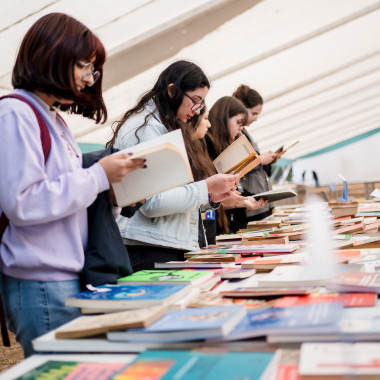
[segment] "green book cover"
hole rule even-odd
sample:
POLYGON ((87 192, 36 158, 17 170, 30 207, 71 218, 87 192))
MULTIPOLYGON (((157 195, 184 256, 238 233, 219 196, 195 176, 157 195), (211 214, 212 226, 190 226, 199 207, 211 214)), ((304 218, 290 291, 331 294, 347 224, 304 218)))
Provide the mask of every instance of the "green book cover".
POLYGON ((118 283, 131 284, 159 284, 164 283, 187 284, 195 284, 204 281, 213 276, 213 271, 182 270, 167 270, 155 269, 153 270, 142 270, 129 275, 122 278, 118 279, 118 283))

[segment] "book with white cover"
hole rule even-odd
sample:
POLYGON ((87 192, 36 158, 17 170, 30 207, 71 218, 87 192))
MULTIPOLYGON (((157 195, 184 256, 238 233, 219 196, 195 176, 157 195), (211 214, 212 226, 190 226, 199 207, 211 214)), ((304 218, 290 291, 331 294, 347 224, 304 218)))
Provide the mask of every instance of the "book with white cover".
POLYGON ((306 265, 288 265, 286 266, 278 266, 269 273, 264 276, 258 280, 259 286, 268 287, 283 287, 316 286, 324 286, 331 279, 324 273, 316 273, 312 266, 306 265))
POLYGON ((298 243, 288 243, 286 244, 268 244, 246 245, 234 245, 226 249, 226 253, 283 253, 290 253, 295 251, 301 247, 298 243))
POLYGON ((122 151, 134 154, 130 158, 142 158, 146 159, 146 169, 139 169, 127 174, 121 182, 111 184, 116 198, 117 205, 123 207, 142 200, 175 187, 184 185, 194 180, 188 158, 181 130, 176 130, 128 148, 122 151))
POLYGON ((301 380, 328 379, 372 379, 380 379, 380 367, 379 363, 380 357, 380 343, 353 343, 335 342, 333 343, 305 343, 301 345, 299 371, 301 380))

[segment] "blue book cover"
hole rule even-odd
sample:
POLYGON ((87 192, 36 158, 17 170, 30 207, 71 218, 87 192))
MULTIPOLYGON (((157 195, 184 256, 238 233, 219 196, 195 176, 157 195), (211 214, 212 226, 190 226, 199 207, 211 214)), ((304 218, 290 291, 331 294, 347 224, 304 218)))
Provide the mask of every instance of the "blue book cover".
POLYGON ((170 310, 162 317, 147 327, 118 332, 109 332, 107 336, 109 340, 146 341, 172 342, 204 339, 212 337, 219 337, 228 334, 245 316, 247 311, 244 306, 239 305, 237 306, 221 306, 202 308, 190 308, 182 310, 170 310))
POLYGON ((210 353, 191 351, 147 350, 139 355, 128 367, 113 378, 115 380, 119 380, 127 378, 148 378, 164 380, 180 379, 183 380, 234 380, 239 379, 250 380, 269 379, 270 372, 277 367, 276 356, 274 352, 242 352, 210 353))
POLYGON ((311 334, 317 328, 324 327, 331 331, 331 328, 337 329, 337 323, 342 315, 343 309, 341 302, 335 302, 333 303, 326 303, 305 305, 282 308, 273 308, 258 310, 248 310, 246 316, 234 329, 231 333, 220 339, 225 340, 236 340, 252 338, 282 331, 290 332, 309 331, 311 334))
POLYGON ((94 288, 94 291, 86 291, 75 294, 66 298, 66 306, 93 308, 100 308, 105 307, 113 309, 119 309, 140 307, 158 305, 164 305, 178 299, 188 293, 191 289, 191 285, 169 284, 160 284, 152 285, 103 285, 94 288))

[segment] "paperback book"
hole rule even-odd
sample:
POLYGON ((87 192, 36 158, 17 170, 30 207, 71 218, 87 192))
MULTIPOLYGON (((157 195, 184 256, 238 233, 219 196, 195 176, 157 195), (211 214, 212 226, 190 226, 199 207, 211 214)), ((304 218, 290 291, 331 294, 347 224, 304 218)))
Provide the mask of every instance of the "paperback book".
POLYGON ((376 379, 380 378, 379 354, 380 350, 380 343, 354 343, 337 342, 333 343, 305 343, 301 345, 299 371, 301 380, 327 379, 342 380, 352 378, 363 380, 366 379, 376 379))
POLYGON ((279 359, 279 354, 273 351, 265 352, 208 352, 181 350, 174 351, 170 350, 148 350, 139 354, 137 358, 123 371, 114 380, 130 379, 179 380, 213 380, 217 379, 230 380, 242 379, 249 380, 266 380, 271 377, 276 370, 279 359))
POLYGON ((126 331, 114 332, 110 332, 106 335, 109 340, 124 341, 169 342, 177 342, 199 340, 214 337, 220 337, 227 334, 244 318, 246 311, 245 306, 223 306, 221 307, 197 308, 192 308, 181 310, 170 310, 162 317, 155 322, 145 328, 139 329, 131 329, 126 331))
POLYGON ((66 305, 75 307, 102 310, 112 310, 133 309, 137 308, 164 305, 170 305, 191 291, 192 286, 187 284, 183 285, 162 284, 160 285, 104 285, 96 287, 94 291, 86 291, 75 294, 66 298, 66 305))
POLYGON ((137 310, 129 310, 101 315, 79 317, 68 323, 63 325, 56 330, 55 335, 56 339, 66 339, 79 338, 103 334, 109 331, 116 330, 145 327, 164 315, 167 311, 167 307, 159 306, 154 307, 140 308, 137 310))
POLYGON ((332 303, 308 305, 296 306, 288 308, 272 308, 260 310, 248 310, 245 318, 226 336, 220 339, 216 339, 212 341, 232 341, 253 338, 283 331, 289 333, 289 331, 298 332, 300 331, 312 333, 315 328, 320 326, 327 327, 332 326, 336 329, 336 320, 339 319, 342 313, 342 307, 340 302, 332 303))
POLYGON ((177 284, 190 284, 195 285, 213 277, 213 272, 209 271, 202 271, 170 270, 163 270, 156 269, 152 270, 141 270, 134 273, 130 275, 118 279, 119 284, 133 285, 166 284, 164 283, 177 284))

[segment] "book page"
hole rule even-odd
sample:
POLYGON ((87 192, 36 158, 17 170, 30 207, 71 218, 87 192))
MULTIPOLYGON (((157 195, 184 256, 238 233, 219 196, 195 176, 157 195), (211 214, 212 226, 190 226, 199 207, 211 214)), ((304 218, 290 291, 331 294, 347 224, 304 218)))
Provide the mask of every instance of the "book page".
POLYGON ((118 206, 123 207, 142 200, 175 187, 181 186, 194 181, 185 146, 181 130, 174 131, 126 149, 129 152, 136 153, 136 157, 142 157, 146 159, 146 169, 138 169, 126 175, 122 182, 112 184, 118 206))
POLYGON ((228 173, 237 167, 237 171, 241 172, 238 167, 242 166, 241 167, 245 170, 243 175, 247 172, 251 170, 261 162, 261 160, 259 156, 245 135, 242 135, 225 149, 213 162, 216 169, 218 173, 228 173), (252 157, 246 163, 246 159, 250 156, 252 157))

